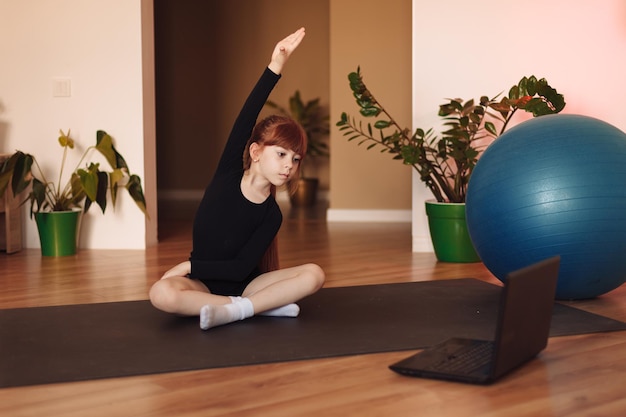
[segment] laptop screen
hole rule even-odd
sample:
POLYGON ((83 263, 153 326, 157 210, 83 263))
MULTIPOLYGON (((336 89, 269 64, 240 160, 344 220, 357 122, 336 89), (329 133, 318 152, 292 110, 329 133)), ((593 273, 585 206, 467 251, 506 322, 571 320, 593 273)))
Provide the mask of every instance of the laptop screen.
POLYGON ((495 347, 496 355, 493 376, 498 377, 520 364, 535 356, 546 347, 549 334, 560 260, 558 256, 537 263, 513 272, 507 275, 507 280, 501 300, 500 311, 496 334, 495 347))

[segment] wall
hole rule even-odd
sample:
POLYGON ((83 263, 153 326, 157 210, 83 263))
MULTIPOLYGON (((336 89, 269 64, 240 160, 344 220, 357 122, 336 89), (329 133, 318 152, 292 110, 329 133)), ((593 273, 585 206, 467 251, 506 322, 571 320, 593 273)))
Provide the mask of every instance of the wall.
POLYGON ((334 125, 343 111, 358 117, 358 109, 348 85, 347 75, 360 66, 366 83, 378 99, 401 125, 411 127, 411 2, 407 0, 395 0, 382 3, 374 0, 343 0, 330 2, 330 50, 331 134, 331 169, 329 221, 410 221, 411 209, 411 169, 394 160, 390 156, 347 141, 334 125))
MULTIPOLYGON (((304 100, 320 97, 322 106, 328 107, 329 95, 329 0, 308 1, 302 0, 234 0, 222 1, 188 0, 183 1, 155 0, 156 28, 157 122, 159 198, 164 216, 190 215, 189 210, 180 210, 188 200, 194 209, 212 175, 235 118, 252 87, 269 61, 275 43, 301 26, 306 27, 307 36, 290 61, 280 82, 272 93, 271 99, 286 107, 290 96, 299 89, 304 100)), ((328 161, 322 161, 317 172, 323 189, 329 189, 328 161)), ((261 112, 261 118, 274 110, 268 109, 261 112)))
MULTIPOLYGON (((0 0, 0 115, 0 152, 11 152, 18 149, 35 154, 39 162, 52 178, 57 177, 63 151, 56 141, 59 129, 70 129, 79 149, 83 150, 95 142, 96 130, 103 129, 112 135, 120 152, 124 155, 132 171, 143 179, 151 220, 147 220, 129 197, 121 194, 116 209, 109 207, 105 216, 93 208, 84 219, 81 240, 81 247, 140 249, 156 241, 156 204, 155 183, 154 148, 154 103, 149 90, 153 88, 149 74, 153 73, 150 50, 152 33, 152 2, 148 0, 36 0, 22 1, 0 0), (71 82, 71 96, 62 98, 52 97, 53 80, 57 77, 69 78, 71 82)), ((39 242, 34 221, 25 220, 26 247, 39 247, 39 242)), ((68 157, 67 166, 74 168, 82 152, 77 151, 68 157)))
MULTIPOLYGON (((436 126, 436 106, 446 97, 498 93, 528 73, 547 78, 568 100, 567 112, 596 116, 626 131, 626 121, 618 102, 626 68, 626 4, 620 0, 608 0, 598 3, 568 0, 511 2, 485 0, 476 5, 457 0, 441 3, 412 0, 413 31, 411 35, 411 1, 403 0, 384 2, 349 0, 322 2, 286 2, 241 0, 232 8, 224 1, 224 29, 232 38, 223 37, 218 56, 204 51, 214 59, 224 56, 239 62, 225 70, 238 79, 237 85, 222 84, 220 104, 228 114, 234 114, 257 74, 244 76, 239 70, 265 63, 267 51, 260 47, 243 52, 228 45, 253 42, 267 45, 299 23, 290 13, 298 13, 308 29, 308 38, 272 97, 280 102, 301 86, 305 97, 331 91, 323 101, 330 104, 331 125, 342 111, 356 111, 345 77, 360 64, 368 85, 403 125, 436 126), (329 7, 326 21, 322 16, 323 7, 329 7)), ((0 146, 0 151, 9 152, 17 148, 42 155, 41 161, 50 169, 57 169, 59 148, 55 140, 59 128, 70 128, 82 147, 93 142, 96 129, 102 128, 112 133, 133 170, 144 178, 148 200, 156 198, 155 188, 153 135, 150 129, 149 78, 149 48, 142 47, 151 2, 136 0, 0 0, 0 146), (72 78, 72 98, 51 98, 52 77, 72 78)), ((413 204, 414 250, 430 250, 422 203, 429 195, 415 178, 411 186, 411 170, 386 156, 346 142, 336 129, 332 129, 331 140, 329 220, 355 219, 376 220, 402 219, 413 204)), ((156 226, 156 210, 147 224, 129 199, 122 196, 119 208, 103 217, 94 210, 86 221, 82 243, 94 247, 143 247, 156 226)), ((38 246, 34 223, 26 220, 27 245, 38 246)), ((230 128, 231 117, 218 120, 220 130, 230 128)))
MULTIPOLYGON (((436 112, 440 103, 447 97, 478 97, 483 94, 492 96, 506 90, 524 76, 533 74, 545 78, 565 97, 567 104, 564 112, 592 116, 606 121, 626 131, 626 116, 620 103, 623 95, 626 69, 626 3, 622 0, 608 0, 597 2, 562 0, 531 0, 512 2, 489 0, 474 2, 455 0, 443 2, 428 2, 413 0, 413 127, 437 127, 436 112)), ((424 209, 424 201, 432 197, 415 176, 413 182, 413 251, 432 251, 424 209)))
MULTIPOLYGON (((184 185, 168 183, 168 177, 159 171, 159 195, 170 190, 187 192, 185 179, 200 179, 190 187, 196 197, 213 170, 204 156, 222 148, 220 143, 213 143, 205 153, 197 141, 206 133, 222 139, 257 75, 257 66, 267 64, 268 46, 300 24, 307 27, 307 38, 271 98, 284 104, 295 89, 300 89, 305 99, 320 96, 324 105, 330 105, 331 50, 337 65, 332 70, 339 100, 331 112, 331 126, 342 111, 355 108, 344 77, 360 63, 373 83, 380 83, 381 98, 404 120, 410 120, 410 70, 407 63, 410 55, 410 0, 393 0, 381 8, 377 1, 242 0, 219 2, 191 1, 167 2, 156 0, 154 4, 204 4, 215 8, 213 14, 191 14, 207 27, 219 26, 219 42, 197 39, 185 58, 192 64, 203 64, 191 69, 193 77, 215 77, 214 89, 194 99, 207 105, 209 111, 178 116, 202 122, 214 107, 221 110, 212 123, 190 130, 191 123, 170 127, 166 139, 171 146, 157 153, 155 149, 155 130, 151 26, 152 1, 148 0, 31 0, 27 2, 0 0, 0 38, 12 41, 0 43, 0 151, 8 152, 18 148, 31 152, 36 150, 47 170, 57 170, 60 149, 55 141, 59 128, 70 128, 82 147, 92 144, 96 129, 104 128, 113 135, 134 172, 142 176, 152 218, 146 223, 132 202, 123 195, 115 212, 111 211, 104 217, 94 209, 85 221, 81 241, 83 247, 106 248, 139 248, 156 241, 156 158, 173 157, 186 147, 180 141, 189 139, 201 148, 198 152, 184 153, 183 163, 173 170, 180 173, 184 185), (51 98, 53 77, 70 77, 72 82, 72 98, 51 98), (373 36, 355 18, 371 27, 384 27, 373 36), (334 40, 330 40, 331 3, 334 11, 334 40), (228 63, 218 72, 207 71, 223 61, 228 63), (242 51, 238 46, 252 43, 259 46, 242 51), (390 70, 387 65, 388 55, 398 64, 390 70), (236 78, 236 83, 221 82, 230 77, 236 78), (199 174, 198 166, 207 170, 199 174)), ((389 158, 345 142, 333 128, 334 140, 330 162, 319 171, 323 188, 335 188, 332 207, 338 214, 364 213, 349 219, 397 219, 410 210, 410 172, 389 158), (327 165, 336 161, 329 174, 327 165), (380 164, 382 168, 372 169, 372 164, 380 164)), ((38 247, 34 222, 26 221, 27 246, 38 247)), ((182 90, 202 90, 200 84, 183 80, 182 90)), ((179 101, 157 101, 179 112, 179 101)), ((168 69, 157 53, 157 71, 168 69)), ((190 40, 189 33, 175 29, 184 42, 190 40)))
POLYGON ((181 210, 181 200, 197 201, 212 173, 235 115, 257 77, 259 67, 266 65, 269 51, 276 40, 300 25, 307 27, 307 37, 291 61, 283 78, 272 94, 271 100, 285 104, 296 89, 300 89, 304 99, 320 97, 323 105, 330 105, 331 129, 330 174, 327 161, 318 171, 323 191, 330 189, 329 220, 410 220, 411 184, 410 170, 378 152, 369 152, 345 140, 334 126, 342 111, 357 110, 346 82, 347 74, 360 64, 382 99, 407 126, 411 119, 410 20, 411 0, 396 0, 385 3, 385 7, 374 1, 346 1, 238 0, 223 2, 156 0, 156 10, 159 201, 173 200, 162 213, 177 211, 185 217, 189 213, 181 210), (255 47, 242 49, 241 45, 249 45, 253 40, 255 47), (395 65, 388 66, 391 58, 395 65))

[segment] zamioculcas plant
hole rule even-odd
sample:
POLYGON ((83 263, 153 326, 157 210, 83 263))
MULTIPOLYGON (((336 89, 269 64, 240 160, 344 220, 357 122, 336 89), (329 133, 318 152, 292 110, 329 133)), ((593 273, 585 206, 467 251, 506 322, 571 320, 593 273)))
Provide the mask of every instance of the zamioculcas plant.
POLYGON ((496 95, 493 99, 482 95, 479 100, 450 99, 439 107, 438 115, 443 118, 444 131, 437 135, 432 129, 417 128, 413 131, 398 124, 367 87, 359 69, 348 76, 350 86, 362 117, 375 119, 376 122, 364 124, 344 112, 336 124, 349 141, 358 140, 359 144, 368 143, 367 149, 382 147, 382 151, 392 154, 393 158, 413 167, 439 202, 464 203, 468 184, 473 168, 486 146, 484 140, 495 139, 504 132, 515 113, 520 109, 535 116, 558 113, 565 107, 564 98, 543 79, 538 79, 534 76, 524 77, 509 89, 507 96, 496 95))

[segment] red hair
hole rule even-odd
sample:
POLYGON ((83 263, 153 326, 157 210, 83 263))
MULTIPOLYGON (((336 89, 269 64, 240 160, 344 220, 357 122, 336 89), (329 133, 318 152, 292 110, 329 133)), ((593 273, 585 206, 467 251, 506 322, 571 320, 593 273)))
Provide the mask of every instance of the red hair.
MULTIPOLYGON (((252 161, 250 153, 250 147, 254 142, 261 146, 279 146, 285 149, 291 150, 300 156, 302 161, 306 155, 307 147, 307 137, 305 132, 301 125, 290 117, 279 115, 272 115, 263 119, 256 124, 251 135, 246 145, 243 157, 243 166, 244 170, 250 169, 252 161)), ((279 269, 278 247, 277 238, 275 237, 266 251, 259 264, 259 268, 262 273, 268 272, 279 269)), ((290 194, 295 193, 298 187, 298 180, 299 175, 294 175, 286 184, 287 189, 290 194)), ((276 196, 276 187, 272 186, 271 191, 272 195, 276 196)), ((298 174, 298 170, 293 174, 298 174)))
MULTIPOLYGON (((250 147, 254 142, 261 146, 278 146, 292 151, 299 155, 302 161, 306 155, 307 147, 307 137, 305 132, 301 125, 290 117, 279 115, 273 115, 265 118, 258 122, 254 128, 251 136, 246 145, 243 157, 243 166, 244 170, 248 170, 251 166, 252 160, 250 154, 250 147)), ((295 193, 298 187, 298 179, 299 175, 295 175, 286 183, 286 188, 290 194, 295 193)), ((275 190, 272 186, 272 192, 275 196, 275 190)), ((297 170, 295 174, 299 173, 300 165, 297 170)))

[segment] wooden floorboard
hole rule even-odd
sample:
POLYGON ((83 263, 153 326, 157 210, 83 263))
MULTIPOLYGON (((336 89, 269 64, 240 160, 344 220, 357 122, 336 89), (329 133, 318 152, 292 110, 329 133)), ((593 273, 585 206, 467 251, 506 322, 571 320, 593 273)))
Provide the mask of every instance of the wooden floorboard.
MULTIPOLYGON (((553 338, 539 358, 493 386, 477 386, 402 377, 388 370, 389 364, 414 352, 400 352, 110 379, 5 389, 0 390, 0 416, 343 416, 623 416, 626 410, 626 331, 553 338)), ((190 249, 190 223, 182 219, 162 222, 159 229, 160 245, 144 250, 81 250, 77 256, 58 258, 42 258, 38 249, 27 249, 12 255, 0 253, 0 308, 9 308, 146 299, 149 286, 173 264, 188 257, 190 249)), ((283 267, 310 261, 320 264, 327 273, 327 287, 472 277, 498 283, 482 264, 439 264, 432 254, 411 253, 411 225, 404 223, 327 223, 314 211, 287 209, 280 235, 281 259, 283 267)), ((576 302, 573 306, 626 321, 626 290, 622 287, 596 299, 576 302)))

